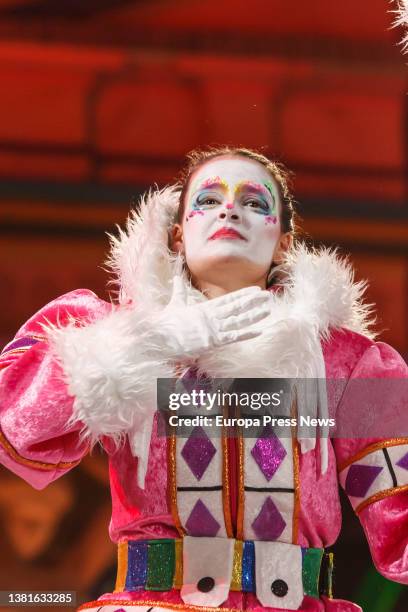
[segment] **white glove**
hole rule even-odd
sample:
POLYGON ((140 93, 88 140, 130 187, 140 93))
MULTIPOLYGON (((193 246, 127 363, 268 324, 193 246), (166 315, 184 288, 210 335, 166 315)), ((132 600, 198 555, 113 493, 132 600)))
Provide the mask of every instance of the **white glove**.
POLYGON ((158 316, 155 321, 156 329, 165 350, 169 357, 176 359, 187 357, 195 358, 210 349, 239 341, 256 337, 262 333, 260 329, 254 329, 249 326, 267 317, 270 313, 270 296, 268 291, 264 291, 257 287, 249 287, 229 293, 223 296, 191 305, 187 305, 186 287, 181 276, 176 275, 173 280, 173 290, 170 302, 158 316))
MULTIPOLYGON (((295 384, 297 397, 298 419, 301 415, 321 419, 329 419, 329 414, 326 381, 326 375, 325 364, 320 342, 319 342, 314 351, 315 359, 315 378, 308 378, 298 379, 295 384)), ((313 429, 312 425, 308 428, 299 426, 297 435, 301 448, 302 455, 303 454, 315 448, 317 437, 320 437, 320 468, 322 476, 327 471, 328 465, 328 448, 329 426, 321 424, 313 429), (305 437, 303 429, 307 431, 309 436, 311 432, 314 437, 305 437)))

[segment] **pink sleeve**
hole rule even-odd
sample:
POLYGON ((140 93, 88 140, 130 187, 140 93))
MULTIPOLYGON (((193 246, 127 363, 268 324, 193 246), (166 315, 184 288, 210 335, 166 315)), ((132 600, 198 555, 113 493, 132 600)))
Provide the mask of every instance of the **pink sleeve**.
MULTIPOLYGON (((373 560, 379 572, 389 579, 403 583, 408 583, 408 463, 407 408, 408 368, 401 356, 387 344, 380 342, 371 345, 364 353, 353 370, 350 379, 384 379, 386 384, 374 386, 377 394, 374 402, 376 406, 382 406, 382 418, 373 421, 373 430, 377 429, 377 436, 368 438, 351 438, 335 439, 334 444, 339 470, 339 479, 365 531, 373 560), (388 428, 387 437, 378 437, 381 428, 388 428), (396 433, 390 435, 391 430, 396 433)), ((348 390, 349 384, 337 410, 337 420, 354 418, 358 406, 348 390)))
POLYGON ((81 422, 69 427, 67 425, 72 413, 73 398, 68 393, 61 368, 51 353, 42 324, 57 324, 63 327, 72 318, 91 321, 102 316, 112 308, 89 290, 77 290, 58 298, 36 313, 19 331, 14 339, 4 349, 0 357, 0 462, 26 480, 36 488, 41 489, 77 464, 88 449, 88 445, 80 441, 81 422))

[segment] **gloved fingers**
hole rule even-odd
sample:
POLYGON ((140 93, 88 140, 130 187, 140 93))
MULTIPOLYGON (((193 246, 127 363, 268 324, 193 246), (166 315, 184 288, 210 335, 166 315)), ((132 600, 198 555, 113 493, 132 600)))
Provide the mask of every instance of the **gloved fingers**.
POLYGON ((306 417, 317 418, 317 382, 315 378, 303 378, 296 381, 297 410, 298 420, 298 427, 297 438, 300 444, 302 454, 303 454, 315 448, 317 432, 316 426, 303 424, 301 417, 308 418, 306 417))
MULTIPOLYGON (((329 417, 328 399, 327 395, 326 378, 317 378, 318 388, 318 417, 324 419, 329 417)), ((328 449, 329 425, 320 425, 320 456, 321 474, 323 474, 327 471, 328 463, 328 449)))
MULTIPOLYGON (((270 294, 266 291, 256 291, 244 296, 236 297, 226 304, 218 305, 212 313, 217 319, 224 319, 247 312, 249 310, 258 307, 264 306, 270 302, 270 294)), ((236 294, 240 292, 233 292, 236 294)), ((233 295, 232 293, 227 295, 233 295)))
POLYGON ((222 331, 244 330, 247 326, 257 322, 267 317, 270 313, 270 308, 265 306, 259 306, 261 307, 256 307, 244 313, 237 315, 233 315, 219 322, 219 330, 222 331))
POLYGON ((244 330, 232 331, 220 332, 218 335, 218 345, 224 345, 233 343, 254 338, 262 334, 262 330, 258 329, 248 329, 244 330))
POLYGON ((300 444, 301 449, 301 453, 304 454, 315 448, 316 444, 316 438, 298 438, 298 440, 300 444))
POLYGON ((214 306, 219 307, 226 305, 232 302, 238 301, 242 298, 248 296, 261 293, 262 289, 258 286, 249 286, 226 294, 213 299, 210 301, 214 306))

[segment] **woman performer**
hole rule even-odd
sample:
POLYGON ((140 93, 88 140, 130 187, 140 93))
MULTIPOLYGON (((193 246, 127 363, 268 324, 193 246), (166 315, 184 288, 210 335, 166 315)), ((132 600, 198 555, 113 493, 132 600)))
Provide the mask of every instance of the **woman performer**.
MULTIPOLYGON (((164 610, 286 610, 348 612, 361 610, 356 604, 332 598, 330 586, 324 585, 325 548, 336 540, 341 524, 338 482, 345 488, 364 528, 377 569, 389 579, 408 583, 407 527, 408 489, 408 438, 319 440, 278 438, 269 429, 258 440, 241 436, 210 438, 203 426, 188 439, 158 436, 156 411, 156 378, 178 376, 178 384, 188 391, 197 373, 210 378, 318 378, 354 380, 360 378, 407 378, 407 365, 389 345, 371 339, 368 310, 361 302, 364 284, 353 282, 353 271, 330 250, 310 251, 302 243, 293 244, 294 212, 284 169, 256 152, 225 147, 191 154, 181 185, 150 193, 129 219, 126 232, 113 239, 111 264, 120 285, 118 305, 107 304, 89 290, 76 290, 52 301, 25 324, 1 354, 1 462, 40 489, 75 466, 96 440, 100 440, 109 455, 113 510, 109 533, 120 551, 116 590, 79 608, 97 612, 164 610), (278 265, 279 285, 272 283, 278 265)), ((349 385, 342 395, 329 395, 330 413, 348 419, 349 385)))

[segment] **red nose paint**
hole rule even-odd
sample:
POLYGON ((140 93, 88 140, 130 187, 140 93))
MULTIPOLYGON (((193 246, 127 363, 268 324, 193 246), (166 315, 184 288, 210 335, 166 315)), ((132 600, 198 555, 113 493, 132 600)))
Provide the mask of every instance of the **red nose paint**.
POLYGON ((233 209, 234 207, 235 206, 231 203, 227 203, 229 204, 226 204, 226 209, 233 209))

